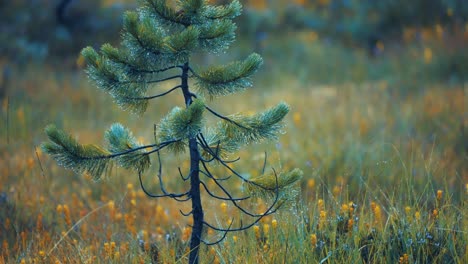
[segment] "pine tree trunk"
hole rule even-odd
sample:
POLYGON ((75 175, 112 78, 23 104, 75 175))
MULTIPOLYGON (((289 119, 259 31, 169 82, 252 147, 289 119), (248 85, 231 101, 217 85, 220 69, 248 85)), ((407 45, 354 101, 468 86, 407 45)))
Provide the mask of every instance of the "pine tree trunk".
POLYGON ((201 202, 200 191, 199 168, 199 164, 200 158, 196 139, 190 139, 189 142, 191 160, 190 179, 191 183, 190 194, 192 203, 193 226, 190 244, 190 249, 189 264, 198 264, 198 254, 200 243, 200 239, 202 234, 203 224, 203 211, 201 202))
MULTIPOLYGON (((203 220, 204 216, 203 211, 200 194, 199 164, 200 162, 200 154, 198 150, 197 139, 195 138, 189 138, 190 170, 190 195, 192 203, 193 228, 190 243, 190 247, 189 264, 199 264, 199 249, 203 226, 203 220)), ((185 101, 187 108, 192 103, 192 99, 188 84, 189 63, 185 63, 183 68, 182 77, 182 82, 181 86, 184 96, 185 101)))

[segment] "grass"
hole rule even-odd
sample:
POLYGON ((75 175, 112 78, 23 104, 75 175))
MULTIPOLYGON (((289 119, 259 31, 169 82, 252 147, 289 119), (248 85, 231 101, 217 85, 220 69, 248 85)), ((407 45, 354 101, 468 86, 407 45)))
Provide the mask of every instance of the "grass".
MULTIPOLYGON (((322 79, 320 84, 309 82, 315 74, 324 76, 330 71, 307 74, 313 67, 303 67, 298 78, 293 72, 281 76, 278 69, 267 60, 266 68, 252 90, 227 98, 231 104, 213 101, 213 107, 223 113, 257 110, 284 100, 293 107, 286 121, 286 132, 277 143, 252 146, 239 152, 237 168, 248 176, 258 175, 262 168, 265 149, 268 153, 268 167, 279 171, 298 167, 305 171, 298 198, 272 216, 267 217, 249 231, 231 234, 219 245, 201 248, 202 263, 415 263, 468 263, 467 206, 468 182, 466 124, 467 87, 465 83, 417 82, 423 89, 404 91, 392 77, 362 78, 332 82, 322 79)), ((92 87, 81 72, 69 72, 31 66, 16 74, 13 87, 2 103, 0 135, 0 236, 2 245, 0 263, 147 263, 156 258, 163 263, 186 263, 190 219, 183 217, 178 210, 188 211, 190 204, 179 204, 169 200, 153 200, 146 197, 139 187, 137 176, 125 170, 114 168, 105 180, 96 183, 85 175, 76 175, 59 167, 37 147, 45 138, 43 127, 52 122, 76 135, 83 142, 103 142, 102 132, 114 122, 121 122, 129 126, 142 141, 151 141, 153 124, 168 111, 173 103, 182 103, 176 94, 154 102, 142 118, 118 110, 109 97, 92 87)), ((204 204, 209 220, 228 226, 229 217, 237 212, 229 204, 205 199, 204 204)), ((348 56, 359 56, 326 49, 327 55, 342 61, 341 69, 349 68, 348 56)), ((189 167, 183 157, 163 156, 168 168, 189 167)), ((177 189, 183 188, 178 181, 177 170, 167 169, 167 187, 177 189)), ((317 44, 304 51, 311 61, 322 47, 317 44)), ((144 182, 155 188, 155 180, 149 173, 144 182)), ((251 208, 261 210, 266 204, 258 200, 251 208)), ((240 195, 242 186, 235 182, 232 190, 240 195)), ((215 239, 220 234, 206 233, 207 239, 215 239)), ((328 58, 320 58, 311 65, 319 65, 328 58)))

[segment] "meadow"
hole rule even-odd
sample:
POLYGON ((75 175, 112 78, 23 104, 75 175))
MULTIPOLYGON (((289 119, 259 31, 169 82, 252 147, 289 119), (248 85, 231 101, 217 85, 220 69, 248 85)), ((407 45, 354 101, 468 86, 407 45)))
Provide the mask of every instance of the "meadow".
MULTIPOLYGON (((294 41, 276 43, 274 48, 265 47, 265 67, 256 77, 253 88, 241 94, 227 97, 226 101, 213 101, 213 106, 222 113, 255 111, 285 100, 292 108, 287 118, 285 132, 276 143, 252 146, 238 152, 240 160, 235 167, 249 178, 261 173, 265 151, 267 155, 267 169, 285 170, 297 167, 304 171, 296 200, 289 203, 248 231, 231 234, 219 245, 201 248, 201 263, 468 263, 467 207, 468 179, 466 126, 467 87, 463 80, 432 80, 436 71, 430 64, 438 58, 429 48, 409 47, 401 54, 397 51, 380 58, 369 59, 361 50, 349 50, 328 45, 311 32, 294 35, 294 41)), ((137 174, 115 167, 103 180, 96 182, 87 175, 77 175, 60 167, 40 150, 40 143, 46 140, 44 126, 54 123, 75 135, 81 142, 102 143, 104 131, 114 122, 121 122, 132 129, 140 141, 150 142, 153 135, 153 126, 175 104, 181 104, 180 94, 172 94, 163 100, 153 102, 142 118, 120 110, 107 95, 95 88, 87 79, 78 60, 78 66, 59 70, 57 65, 31 65, 15 68, 6 97, 2 98, 0 134, 0 263, 187 263, 190 220, 181 215, 190 205, 169 200, 147 198, 140 188, 137 174)), ((235 211, 230 204, 203 199, 208 219, 226 225, 235 211)), ((182 188, 176 167, 187 168, 185 156, 165 155, 164 160, 168 169, 168 188, 182 188)), ((148 186, 157 187, 157 179, 150 174, 144 179, 148 186)), ((232 191, 242 194, 241 182, 233 182, 232 191)), ((250 207, 261 211, 266 201, 259 200, 250 207)), ((205 237, 215 239, 219 234, 208 232, 205 237)))

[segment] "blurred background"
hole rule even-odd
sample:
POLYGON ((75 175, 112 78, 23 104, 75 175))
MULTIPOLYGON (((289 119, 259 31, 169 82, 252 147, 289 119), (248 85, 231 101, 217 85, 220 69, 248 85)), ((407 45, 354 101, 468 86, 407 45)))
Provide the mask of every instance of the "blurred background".
MULTIPOLYGON (((272 65, 282 65, 281 71, 314 82, 332 82, 359 81, 381 79, 392 74, 392 70, 405 68, 403 76, 394 76, 395 81, 406 81, 415 78, 437 80, 463 81, 467 72, 468 4, 462 0, 417 0, 413 1, 395 0, 318 0, 314 1, 298 0, 291 1, 275 0, 243 0, 244 13, 237 19, 239 38, 246 50, 253 49, 265 56, 272 65)), ((76 66, 79 50, 88 45, 99 47, 104 42, 118 43, 121 24, 121 16, 124 11, 136 7, 136 1, 124 0, 19 0, 0 2, 0 41, 1 45, 0 54, 2 67, 25 66, 33 63, 44 64, 70 70, 76 66)), ((211 0, 220 3, 228 1, 211 0)))
MULTIPOLYGON (((342 205, 357 204, 356 244, 372 230, 382 230, 388 216, 398 212, 398 218, 423 219, 416 227, 426 230, 433 227, 462 229, 466 216, 466 195, 468 191, 467 83, 468 79, 468 1, 462 0, 241 0, 245 11, 237 19, 238 39, 225 54, 216 55, 196 54, 192 61, 205 65, 242 58, 254 50, 265 58, 264 66, 254 78, 254 87, 246 92, 210 102, 222 113, 261 110, 283 99, 293 107, 286 121, 286 134, 277 142, 241 150, 239 168, 249 176, 258 175, 263 163, 263 149, 268 151, 269 166, 279 170, 298 167, 305 171, 300 198, 303 207, 289 223, 292 231, 300 221, 313 236, 320 221, 317 215, 329 217, 335 228, 338 223, 334 217, 342 214, 342 205)), ((137 234, 146 234, 147 241, 163 239, 169 231, 186 236, 186 220, 177 209, 186 207, 163 200, 149 200, 138 188, 137 177, 127 171, 114 169, 108 179, 96 183, 85 175, 77 175, 58 166, 41 152, 39 145, 46 139, 43 130, 47 124, 53 123, 74 135, 83 143, 102 143, 104 131, 114 122, 120 122, 130 127, 141 141, 152 141, 153 126, 173 105, 182 103, 177 93, 155 102, 142 118, 120 110, 107 95, 97 89, 86 78, 84 61, 78 52, 88 45, 98 49, 106 41, 118 46, 123 12, 137 7, 137 0, 0 0, 0 244, 0 263, 17 263, 52 256, 64 263, 95 263, 93 258, 107 259, 112 242, 127 261, 148 258, 143 251, 130 254, 129 247, 138 247, 137 234)), ((458 244, 448 235, 443 237, 451 247, 443 253, 449 259, 466 248, 466 237, 458 244)), ((179 166, 185 170, 188 165, 181 157, 167 157, 168 168, 179 166)), ((173 176, 167 186, 180 189, 177 170, 167 172, 173 176)), ((319 261, 326 256, 316 255, 310 250, 296 255, 319 261)), ((236 251, 224 250, 217 257, 237 258, 236 251)), ((397 252, 391 262, 396 263, 403 252, 397 252)), ((154 184, 154 178, 148 176, 147 183, 154 184)), ((255 264, 261 258, 249 260, 255 264)), ((164 90, 172 85, 157 88, 164 90)), ((229 1, 211 0, 218 3, 229 1)))

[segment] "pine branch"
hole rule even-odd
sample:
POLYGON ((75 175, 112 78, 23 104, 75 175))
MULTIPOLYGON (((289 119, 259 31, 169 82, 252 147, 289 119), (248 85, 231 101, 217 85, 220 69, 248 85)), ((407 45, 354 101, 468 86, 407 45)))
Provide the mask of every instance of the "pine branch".
MULTIPOLYGON (((200 132, 203 125, 203 114, 205 107, 205 105, 201 99, 195 99, 190 106, 184 109, 177 107, 173 108, 161 121, 158 127, 158 134, 161 140, 165 141, 174 138, 183 139, 187 139, 194 138, 200 132)), ((183 142, 180 142, 181 144, 171 146, 171 150, 176 152, 180 152, 185 150, 185 146, 183 142)))
POLYGON ((126 81, 122 81, 119 83, 124 84, 131 84, 138 83, 143 84, 141 83, 152 84, 159 83, 174 79, 181 78, 181 75, 176 75, 172 76, 158 79, 150 80, 142 80, 126 81))
POLYGON ((56 160, 59 165, 69 169, 71 169, 78 173, 82 173, 87 172, 96 179, 99 179, 104 172, 110 167, 110 159, 104 157, 110 156, 109 152, 95 145, 82 145, 69 135, 58 129, 52 125, 48 125, 45 130, 46 133, 51 142, 43 143, 41 147, 44 152, 52 156, 56 160))
POLYGON ((230 3, 226 5, 216 5, 218 6, 208 5, 206 6, 204 12, 204 17, 208 19, 233 19, 241 14, 242 10, 242 6, 238 0, 235 0, 230 3))
POLYGON ((156 95, 144 97, 129 97, 125 99, 134 100, 148 100, 164 96, 176 90, 181 88, 181 85, 177 85, 179 86, 176 86, 167 91, 156 95))
POLYGON ((200 134, 201 138, 200 142, 205 146, 201 149, 204 151, 203 156, 208 159, 213 155, 221 157, 225 157, 229 153, 233 153, 237 151, 243 146, 248 144, 261 142, 263 140, 269 140, 276 139, 278 135, 283 127, 282 120, 289 110, 289 107, 284 102, 270 109, 252 116, 244 116, 239 114, 235 115, 225 116, 219 114, 207 106, 209 112, 222 119, 214 129, 206 129, 200 134))
POLYGON ((193 22, 194 18, 198 18, 201 13, 202 10, 205 6, 205 1, 203 0, 186 0, 184 1, 180 1, 179 4, 180 8, 180 12, 183 12, 183 15, 190 18, 193 22))
MULTIPOLYGON (((82 54, 88 62, 88 66, 87 71, 89 78, 95 82, 98 88, 109 93, 114 99, 117 104, 123 109, 129 109, 137 113, 143 113, 147 107, 147 102, 130 99, 137 97, 144 97, 148 86, 148 83, 125 83, 121 81, 122 75, 121 67, 111 61, 111 60, 104 56, 100 56, 95 50, 90 47, 83 49, 82 54)), ((114 59, 114 56, 110 57, 114 59)))
POLYGON ((181 25, 186 27, 190 25, 190 17, 185 16, 183 12, 178 12, 166 5, 166 0, 145 0, 145 6, 148 12, 155 15, 159 18, 166 23, 171 24, 181 25))
POLYGON ((142 171, 149 166, 149 159, 146 157, 152 152, 140 152, 144 149, 160 150, 177 142, 179 140, 172 140, 156 144, 124 148, 120 143, 114 141, 114 148, 109 151, 101 148, 95 145, 84 145, 80 144, 72 137, 63 131, 58 129, 53 125, 48 125, 45 130, 50 142, 43 143, 41 147, 45 153, 49 154, 56 160, 58 164, 68 169, 71 169, 78 173, 82 173, 86 172, 93 176, 95 179, 99 179, 104 172, 108 169, 113 159, 120 158, 124 165, 127 164, 129 168, 133 165, 137 170, 142 171), (136 152, 140 154, 135 155, 136 152))
MULTIPOLYGON (((180 68, 183 66, 178 65, 162 68, 157 64, 151 63, 147 63, 147 60, 142 59, 142 56, 132 56, 130 51, 124 47, 118 49, 107 43, 102 45, 101 50, 101 54, 114 63, 120 65, 122 73, 125 73, 125 77, 132 80, 137 79, 141 80, 143 75, 144 76, 147 74, 155 74, 165 72, 172 69, 176 68, 180 68)), ((94 53, 97 58, 97 53, 90 47, 86 47, 88 48, 83 49, 82 54, 87 60, 88 64, 93 64, 92 62, 96 60, 96 58, 88 60, 86 53, 90 54, 94 53)), ((148 83, 159 82, 156 80, 152 81, 148 81, 148 83)), ((131 80, 127 81, 131 83, 131 80)))
POLYGON ((237 28, 236 24, 229 19, 222 19, 216 20, 206 21, 203 23, 197 25, 200 32, 199 45, 202 50, 212 53, 219 53, 227 49, 234 42, 235 38, 235 32, 237 28))
MULTIPOLYGON (((124 127, 119 123, 115 123, 105 133, 105 137, 108 142, 109 147, 109 151, 114 154, 132 150, 142 147, 136 140, 131 131, 124 127)), ((150 161, 148 153, 147 153, 142 150, 138 150, 131 153, 131 155, 119 155, 116 160, 121 167, 128 169, 134 169, 142 172, 147 169, 150 165, 150 161)))
POLYGON ((273 195, 279 188, 280 192, 280 199, 283 201, 290 200, 297 195, 297 191, 295 191, 295 184, 303 177, 303 173, 299 168, 292 169, 294 170, 279 173, 277 176, 276 173, 267 173, 251 179, 245 183, 247 192, 254 196, 269 197, 273 195))
POLYGON ((140 12, 126 12, 124 18, 124 25, 123 44, 130 53, 133 58, 137 58, 138 64, 143 65, 147 64, 151 65, 168 66, 180 64, 187 61, 191 53, 198 45, 199 28, 188 26, 178 30, 165 30, 157 20, 151 13, 143 12, 141 9, 140 12))
POLYGON ((222 119, 235 125, 239 127, 240 128, 247 129, 249 128, 245 127, 233 120, 228 117, 225 116, 218 113, 209 107, 207 106, 204 107, 211 113, 217 117, 222 119))
POLYGON ((162 28, 157 25, 154 20, 149 17, 140 17, 139 13, 132 11, 127 11, 124 15, 124 29, 128 34, 123 37, 129 39, 128 37, 133 38, 138 45, 148 51, 156 55, 160 54, 163 48, 164 44, 163 40, 166 35, 162 28))
POLYGON ((265 111, 251 116, 238 115, 234 115, 227 117, 231 120, 235 121, 235 123, 228 121, 222 121, 218 123, 217 132, 224 136, 225 134, 224 140, 236 142, 239 144, 247 144, 259 142, 265 139, 276 139, 283 126, 281 123, 282 120, 289 111, 289 107, 286 103, 281 103, 276 106, 265 111))
POLYGON ((181 53, 187 53, 186 56, 190 56, 188 53, 197 48, 200 31, 195 27, 190 26, 178 33, 167 37, 164 40, 164 48, 163 52, 168 53, 176 54, 181 53))
POLYGON ((254 74, 263 62, 262 58, 257 54, 254 53, 248 57, 243 61, 239 61, 233 62, 227 65, 211 67, 195 75, 197 80, 196 85, 200 93, 209 95, 211 97, 226 95, 244 90, 252 85, 249 77, 254 74))
POLYGON ((189 192, 181 193, 171 193, 166 190, 164 186, 164 183, 162 179, 162 164, 159 151, 157 152, 159 168, 158 169, 158 174, 157 176, 159 180, 159 186, 163 194, 160 195, 154 194, 148 191, 145 187, 143 183, 142 176, 141 178, 142 174, 143 173, 139 172, 139 179, 140 185, 145 194, 150 197, 155 198, 169 197, 177 201, 186 201, 190 199, 189 194, 189 192), (181 198, 184 197, 186 198, 181 198))

